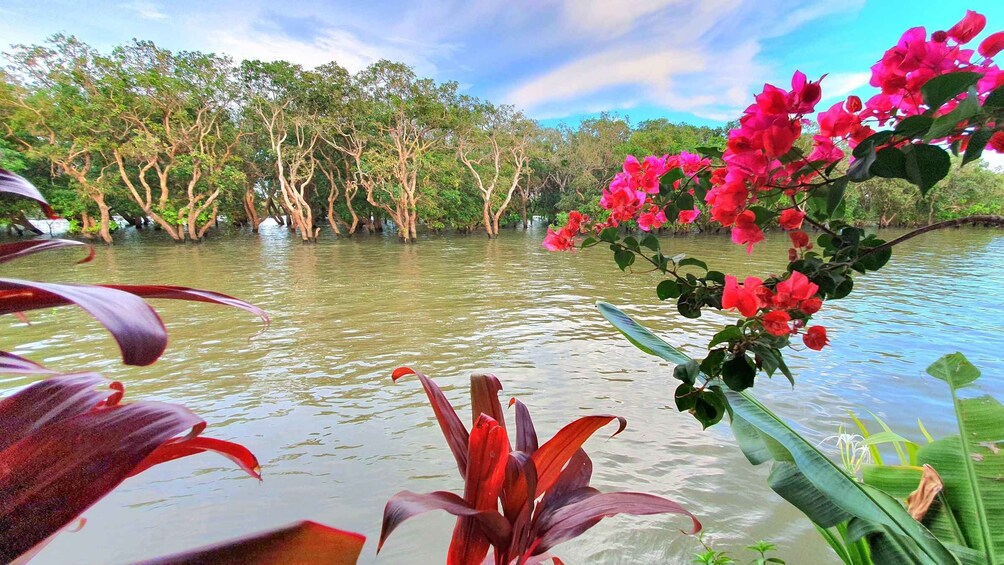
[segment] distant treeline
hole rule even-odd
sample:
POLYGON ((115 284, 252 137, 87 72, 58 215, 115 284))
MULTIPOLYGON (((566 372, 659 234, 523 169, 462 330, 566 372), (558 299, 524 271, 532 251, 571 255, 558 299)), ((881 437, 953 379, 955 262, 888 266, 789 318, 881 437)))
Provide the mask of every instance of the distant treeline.
MULTIPOLYGON (((459 93, 456 83, 420 78, 406 65, 382 60, 353 75, 334 62, 310 70, 285 61, 235 61, 216 54, 168 51, 141 40, 102 53, 71 36, 56 35, 43 45, 11 47, 0 80, 0 166, 24 175, 41 187, 59 214, 70 221, 71 231, 110 242, 115 228, 157 229, 175 240, 199 240, 221 227, 256 229, 269 216, 310 242, 325 228, 343 236, 393 223, 401 240, 413 241, 421 230, 497 233, 504 226, 525 226, 533 215, 553 221, 564 211, 579 209, 600 217, 599 196, 627 155, 670 154, 703 146, 723 147, 729 127, 709 128, 652 119, 635 124, 613 113, 582 121, 577 127, 543 127, 512 106, 498 105, 459 93)), ((925 199, 906 183, 878 179, 850 188, 846 202, 854 221, 884 225, 920 224, 975 213, 1002 213, 1004 177, 980 166, 957 170, 925 199)), ((0 201, 0 222, 19 231, 32 230, 23 203, 0 201)))

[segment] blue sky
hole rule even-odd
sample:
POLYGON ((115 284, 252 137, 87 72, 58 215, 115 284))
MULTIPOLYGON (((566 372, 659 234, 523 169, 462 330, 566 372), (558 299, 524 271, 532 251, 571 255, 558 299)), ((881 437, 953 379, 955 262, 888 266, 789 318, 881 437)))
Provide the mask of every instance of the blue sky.
POLYGON ((867 93, 868 69, 906 28, 919 25, 946 30, 970 8, 988 15, 988 31, 1004 29, 1004 2, 981 1, 815 0, 800 1, 728 0, 388 0, 315 2, 147 0, 5 0, 0 6, 0 43, 38 43, 57 31, 72 34, 104 50, 135 38, 150 39, 168 49, 224 52, 236 58, 286 59, 312 67, 334 59, 353 72, 382 57, 405 62, 427 77, 458 81, 465 92, 495 101, 515 104, 546 124, 569 122, 606 110, 628 115, 635 121, 656 117, 701 124, 718 124, 737 116, 766 81, 785 86, 796 68, 813 78, 829 73, 823 84, 824 99, 867 93))

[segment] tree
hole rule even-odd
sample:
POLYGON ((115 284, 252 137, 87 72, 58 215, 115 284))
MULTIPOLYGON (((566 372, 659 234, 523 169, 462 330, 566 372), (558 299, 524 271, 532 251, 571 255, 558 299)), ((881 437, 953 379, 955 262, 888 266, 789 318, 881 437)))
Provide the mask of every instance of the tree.
MULTIPOLYGON (((529 153, 534 132, 534 125, 512 106, 495 106, 489 103, 474 102, 468 111, 464 124, 456 136, 457 154, 474 179, 483 200, 483 224, 490 239, 498 236, 500 218, 507 208, 524 175, 528 174, 529 153)), ((524 195, 524 224, 526 198, 524 195)))

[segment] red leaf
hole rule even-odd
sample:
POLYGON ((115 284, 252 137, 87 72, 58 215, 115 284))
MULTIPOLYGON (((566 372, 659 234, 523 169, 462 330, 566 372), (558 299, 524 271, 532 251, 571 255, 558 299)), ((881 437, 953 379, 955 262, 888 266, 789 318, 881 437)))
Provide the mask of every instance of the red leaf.
POLYGON ((94 247, 78 241, 60 239, 38 239, 11 243, 0 244, 0 263, 3 263, 33 254, 62 248, 82 246, 88 248, 88 254, 76 263, 85 263, 91 261, 95 255, 94 247))
POLYGON ((487 415, 496 421, 500 426, 505 427, 504 413, 499 400, 499 393, 503 388, 497 376, 488 374, 478 375, 471 374, 472 422, 476 422, 481 414, 487 415))
MULTIPOLYGON (((509 449, 509 442, 505 428, 489 416, 482 414, 475 423, 470 434, 464 500, 470 508, 480 511, 497 510, 499 497, 505 480, 509 449)), ((459 517, 454 531, 447 560, 449 564, 462 565, 479 565, 488 553, 490 541, 475 518, 467 517, 459 517)), ((509 540, 505 540, 503 546, 508 548, 509 540)))
POLYGON ((135 295, 110 288, 83 285, 46 283, 8 279, 0 279, 0 314, 67 305, 76 304, 93 316, 106 327, 118 343, 125 363, 132 365, 149 365, 163 353, 167 343, 166 331, 157 313, 145 302, 135 295))
POLYGON ((204 450, 217 450, 248 465, 255 457, 233 444, 195 437, 205 428, 205 422, 181 406, 149 402, 117 404, 125 391, 120 383, 108 381, 93 372, 55 377, 32 385, 0 402, 0 486, 0 562, 8 562, 41 543, 121 483, 165 443, 204 450), (174 439, 178 434, 187 431, 187 437, 174 439))
POLYGON ((422 494, 406 491, 402 491, 390 498, 385 507, 380 539, 377 551, 379 552, 389 536, 400 524, 414 516, 434 510, 444 510, 455 516, 475 517, 480 521, 485 532, 490 532, 493 538, 506 539, 509 535, 509 524, 496 510, 486 511, 479 511, 472 508, 459 496, 453 493, 444 491, 422 494))
POLYGON ((531 417, 527 408, 523 403, 515 398, 510 399, 510 406, 515 404, 516 408, 516 450, 531 455, 538 449, 538 438, 531 417))
POLYGON ((0 562, 10 561, 57 531, 120 484, 138 464, 158 446, 180 433, 205 423, 183 407, 151 402, 140 402, 100 408, 50 423, 12 444, 0 453, 0 500, 5 501, 0 510, 0 562))
POLYGON ((244 310, 258 316, 267 323, 269 318, 266 312, 260 308, 244 301, 224 294, 203 290, 177 286, 157 285, 99 285, 103 287, 122 291, 145 298, 162 299, 172 299, 216 304, 229 306, 244 310))
POLYGON ((558 544, 576 537, 597 523, 600 519, 618 514, 647 515, 668 513, 681 514, 691 518, 693 526, 691 533, 697 533, 701 528, 701 524, 691 513, 675 502, 655 495, 625 492, 609 493, 598 493, 593 489, 587 487, 582 497, 572 493, 565 495, 571 499, 578 499, 566 504, 556 505, 538 517, 537 530, 540 536, 530 552, 533 555, 542 553, 558 544))
POLYGON ((544 495, 541 501, 541 511, 552 505, 557 500, 569 493, 588 486, 591 478, 592 468, 591 460, 583 449, 579 448, 575 453, 561 472, 554 484, 544 495))
POLYGON ((309 521, 304 521, 283 528, 257 534, 192 551, 142 562, 147 565, 218 564, 249 565, 255 564, 268 565, 282 563, 305 565, 356 565, 366 538, 359 534, 340 530, 309 521))
POLYGON ((95 372, 63 375, 35 383, 6 398, 0 399, 0 428, 3 432, 0 436, 0 454, 14 443, 27 437, 47 425, 88 412, 114 392, 110 389, 98 390, 98 386, 108 386, 111 382, 95 372))
POLYGON ((157 464, 209 451, 217 453, 229 459, 254 478, 261 480, 260 465, 252 452, 242 445, 227 441, 206 437, 197 436, 172 439, 158 447, 137 466, 128 476, 134 476, 157 464))
POLYGON ((53 374, 55 372, 25 358, 10 353, 0 352, 0 372, 5 373, 34 374, 53 374))
POLYGON ((468 460, 468 432, 451 404, 434 381, 428 377, 409 368, 401 367, 394 371, 391 378, 395 381, 402 376, 413 374, 419 378, 428 398, 448 445, 456 460, 461 476, 466 476, 468 460))
POLYGON ((541 446, 533 453, 532 458, 537 468, 538 480, 536 495, 540 495, 549 489, 555 482, 565 464, 594 432, 615 419, 619 420, 619 428, 611 437, 615 436, 626 428, 626 419, 617 416, 607 415, 597 415, 580 418, 567 425, 541 446))
POLYGON ((51 219, 57 219, 59 218, 36 187, 22 177, 0 167, 0 192, 12 194, 37 201, 46 215, 51 219))

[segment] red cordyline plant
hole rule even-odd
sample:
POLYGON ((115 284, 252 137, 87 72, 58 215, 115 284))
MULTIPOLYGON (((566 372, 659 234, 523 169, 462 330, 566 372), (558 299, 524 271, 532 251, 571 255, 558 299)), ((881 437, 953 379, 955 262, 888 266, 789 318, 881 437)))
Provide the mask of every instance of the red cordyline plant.
MULTIPOLYGON (((256 456, 239 444, 200 436, 207 423, 182 406, 146 401, 123 403, 124 386, 94 373, 59 374, 32 361, 7 352, 0 352, 0 372, 48 377, 0 400, 0 562, 25 563, 78 516, 126 479, 157 464, 208 451, 226 456, 251 476, 261 479, 256 456)), ((249 311, 268 321, 264 311, 238 299, 213 292, 173 286, 96 285, 58 284, 0 278, 0 314, 17 314, 36 309, 75 304, 102 322, 117 342, 126 365, 150 365, 166 348, 167 336, 163 322, 143 298, 171 298, 228 305, 249 311)), ((273 563, 282 558, 297 563, 355 563, 365 538, 305 521, 283 529, 185 554, 158 559, 158 563, 232 562, 273 563)), ((0 245, 0 263, 46 251, 85 245, 70 240, 34 240, 0 245)), ((53 212, 35 187, 21 177, 0 168, 0 192, 37 200, 47 216, 53 212)), ((92 260, 93 249, 80 262, 92 260)))
POLYGON ((626 158, 623 169, 604 190, 599 204, 609 212, 604 221, 589 226, 589 219, 574 210, 560 230, 549 229, 542 246, 551 250, 571 250, 579 233, 592 232, 580 246, 609 245, 618 266, 625 271, 639 258, 667 277, 655 289, 660 300, 675 300, 678 312, 686 318, 698 318, 703 308, 737 311, 742 317, 713 336, 705 359, 678 369, 674 375, 682 381, 675 394, 679 410, 692 412, 705 426, 718 422, 727 410, 723 386, 739 392, 753 385, 757 373, 781 373, 794 382, 780 352, 797 338, 808 349, 821 350, 830 342, 825 327, 809 323, 827 300, 844 298, 852 291, 854 275, 879 270, 889 261, 893 246, 932 230, 969 224, 1004 226, 1004 216, 976 215, 929 225, 886 242, 845 221, 844 193, 848 185, 877 177, 903 179, 917 186, 923 196, 950 172, 952 152, 963 165, 980 158, 984 148, 1004 154, 1004 73, 993 59, 1004 49, 1004 31, 986 36, 975 50, 966 46, 985 29, 986 17, 969 10, 963 19, 948 30, 929 33, 922 27, 912 28, 871 68, 871 85, 881 90, 866 101, 853 95, 810 118, 824 94, 821 84, 796 71, 789 90, 767 84, 743 113, 724 148, 695 148, 696 153, 626 158), (765 238, 764 228, 780 227, 791 241, 784 273, 740 278, 710 269, 701 259, 665 254, 656 236, 621 236, 617 227, 628 221, 647 233, 673 220, 686 224, 694 222, 703 208, 717 224, 730 229, 732 240, 750 251, 765 238), (798 141, 811 128, 811 149, 800 148, 798 141), (813 243, 804 225, 821 232, 813 243))
POLYGON ((655 495, 627 492, 603 493, 589 486, 593 465, 581 446, 597 431, 614 420, 620 422, 616 435, 626 427, 626 419, 610 415, 584 416, 563 427, 549 440, 540 445, 527 407, 515 398, 509 402, 515 408, 515 445, 511 445, 499 396, 503 386, 494 375, 471 375, 473 426, 469 432, 448 400, 431 378, 403 366, 392 373, 394 381, 406 375, 416 375, 421 382, 465 484, 463 497, 445 490, 420 495, 405 490, 393 496, 385 506, 380 542, 380 548, 393 530, 405 520, 430 510, 444 510, 458 517, 446 562, 452 565, 478 565, 484 562, 500 565, 562 561, 546 554, 553 547, 578 536, 606 517, 622 514, 643 515, 670 513, 687 515, 692 521, 691 533, 697 533, 702 527, 695 517, 677 503, 655 495))

